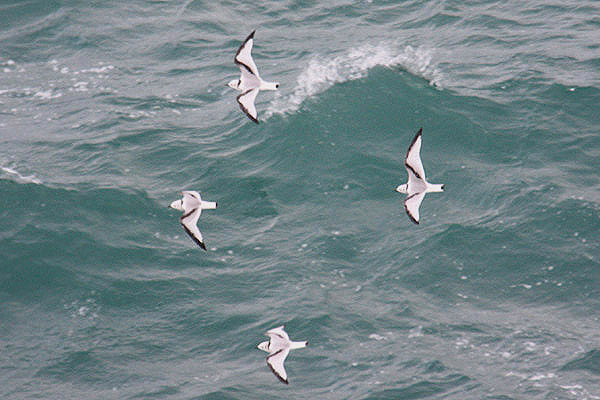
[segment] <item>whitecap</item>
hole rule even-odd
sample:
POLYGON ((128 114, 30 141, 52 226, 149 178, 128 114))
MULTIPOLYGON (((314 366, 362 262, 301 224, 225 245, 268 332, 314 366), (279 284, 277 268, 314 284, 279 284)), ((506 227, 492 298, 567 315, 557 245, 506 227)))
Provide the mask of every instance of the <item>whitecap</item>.
POLYGON ((411 329, 410 329, 409 333, 408 338, 412 338, 419 337, 423 336, 423 327, 420 325, 416 327, 411 329))
POLYGON ((27 183, 41 184, 42 182, 33 175, 27 176, 25 176, 20 173, 14 169, 13 168, 0 166, 0 170, 8 174, 13 176, 18 180, 27 183))
POLYGON ((42 99, 51 99, 58 98, 62 96, 62 92, 58 92, 54 93, 51 89, 49 90, 43 91, 39 91, 34 94, 34 97, 38 97, 42 99))
POLYGON ((79 72, 84 73, 93 73, 100 74, 108 72, 114 69, 114 65, 105 65, 107 66, 88 68, 90 69, 83 69, 79 72))
POLYGON ((275 114, 287 114, 295 112, 307 98, 323 92, 337 83, 359 79, 365 77, 370 69, 379 66, 388 67, 401 66, 409 72, 424 78, 433 86, 441 87, 441 73, 432 62, 432 51, 422 47, 414 48, 410 45, 401 47, 388 43, 381 43, 377 45, 364 45, 350 50, 345 54, 336 57, 332 59, 327 59, 316 57, 310 60, 298 77, 296 85, 291 95, 280 95, 274 98, 265 114, 267 118, 275 114))
POLYGON ((550 373, 546 374, 536 374, 530 377, 529 380, 533 381, 537 381, 547 379, 555 378, 557 376, 553 373, 550 373))
POLYGON ((75 89, 75 91, 88 91, 88 85, 89 83, 85 81, 77 81, 73 86, 75 89))

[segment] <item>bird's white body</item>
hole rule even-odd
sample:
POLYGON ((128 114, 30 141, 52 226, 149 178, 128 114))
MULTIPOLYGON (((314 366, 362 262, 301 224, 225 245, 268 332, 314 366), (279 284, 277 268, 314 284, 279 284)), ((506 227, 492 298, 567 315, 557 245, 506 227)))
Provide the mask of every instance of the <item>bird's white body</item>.
POLYGON ((422 140, 422 127, 417 133, 408 149, 405 159, 405 167, 408 173, 408 183, 397 186, 396 191, 408 195, 404 203, 406 211, 409 217, 415 224, 419 224, 419 208, 422 201, 427 193, 436 192, 444 192, 444 184, 432 184, 426 181, 425 174, 420 155, 420 151, 422 140))
POLYGON ((279 83, 265 81, 261 78, 255 63, 252 58, 251 53, 255 31, 251 31, 253 32, 247 37, 238 50, 234 59, 234 63, 240 68, 240 78, 236 80, 231 80, 228 84, 229 87, 242 92, 237 98, 238 103, 240 107, 249 118, 256 123, 258 123, 256 108, 254 102, 260 90, 277 90, 279 83))
POLYGON ((437 192, 444 192, 444 184, 432 184, 425 182, 424 190, 420 187, 416 185, 410 187, 406 184, 399 185, 396 189, 396 191, 401 193, 408 194, 412 194, 417 193, 423 191, 426 193, 437 192), (417 191, 416 186, 418 189, 417 191))
POLYGON ((284 366, 284 362, 289 353, 290 350, 303 348, 308 345, 308 341, 291 341, 288 335, 284 330, 284 325, 267 331, 266 334, 271 340, 262 342, 256 347, 259 349, 269 353, 266 360, 268 365, 272 371, 278 378, 281 382, 288 384, 287 375, 284 366))
MULTIPOLYGON (((264 81, 259 78, 257 82, 253 82, 252 76, 246 79, 231 80, 228 84, 228 86, 236 90, 243 92, 254 89, 263 90, 277 90, 279 85, 278 83, 264 81)), ((243 71, 241 75, 244 75, 243 71)))
POLYGON ((201 232, 197 229, 197 222, 203 209, 217 209, 217 203, 215 202, 203 201, 199 193, 195 191, 182 191, 183 198, 182 199, 174 201, 170 204, 170 207, 183 212, 183 214, 180 221, 185 231, 201 248, 206 249, 201 232))

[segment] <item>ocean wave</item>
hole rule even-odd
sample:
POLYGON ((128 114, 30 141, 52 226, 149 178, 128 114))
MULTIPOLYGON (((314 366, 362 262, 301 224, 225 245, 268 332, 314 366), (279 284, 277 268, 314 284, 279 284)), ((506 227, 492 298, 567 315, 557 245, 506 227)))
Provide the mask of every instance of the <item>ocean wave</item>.
POLYGON ((265 114, 267 118, 277 114, 288 114, 297 111, 306 99, 323 92, 335 84, 358 79, 365 77, 372 68, 380 66, 387 67, 400 66, 412 74, 419 76, 427 80, 432 86, 441 88, 441 73, 432 61, 433 51, 422 47, 415 48, 409 45, 400 48, 390 43, 383 43, 376 45, 367 44, 351 50, 344 54, 331 59, 316 57, 310 60, 307 65, 297 78, 297 83, 292 93, 286 96, 282 95, 275 98, 271 103, 265 114))

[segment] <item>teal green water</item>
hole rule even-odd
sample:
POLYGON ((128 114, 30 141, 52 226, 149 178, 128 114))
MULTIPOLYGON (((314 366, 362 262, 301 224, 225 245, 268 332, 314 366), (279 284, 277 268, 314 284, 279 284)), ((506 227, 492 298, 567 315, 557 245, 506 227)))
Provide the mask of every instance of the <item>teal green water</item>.
POLYGON ((404 2, 227 2, 221 5, 203 1, 49 2, 0 2, 0 398, 14 399, 600 399, 600 23, 598 2, 438 1, 404 2), (256 102, 261 124, 255 125, 241 113, 227 82, 240 74, 232 59, 240 42, 255 28, 254 57, 263 78, 282 84, 277 92, 261 92, 256 102), (393 190, 407 179, 402 159, 417 129, 423 127, 422 157, 429 181, 446 184, 446 192, 427 195, 421 207, 421 225, 412 224, 404 212, 403 198, 393 190), (282 385, 265 365, 265 354, 256 348, 267 329, 283 324, 293 340, 309 340, 308 348, 291 352, 286 362, 290 385, 282 385), (209 251, 201 251, 179 226, 179 213, 166 207, 184 190, 197 190, 220 208, 203 212, 199 224, 209 251))

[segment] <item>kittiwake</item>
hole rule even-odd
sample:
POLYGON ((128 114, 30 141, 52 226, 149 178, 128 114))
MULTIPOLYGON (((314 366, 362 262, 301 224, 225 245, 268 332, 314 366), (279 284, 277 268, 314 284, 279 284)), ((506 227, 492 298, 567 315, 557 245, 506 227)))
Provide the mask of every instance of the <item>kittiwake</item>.
POLYGON ((272 329, 266 332, 266 336, 270 336, 270 340, 260 343, 257 347, 259 349, 269 353, 266 359, 267 364, 271 370, 282 383, 289 384, 284 366, 284 362, 291 349, 297 349, 306 347, 308 345, 308 341, 300 341, 296 342, 289 339, 288 335, 284 330, 284 325, 272 329))
POLYGON ((254 29, 248 37, 247 37, 238 50, 234 59, 234 62, 240 69, 241 74, 239 80, 232 80, 227 84, 232 88, 243 92, 237 96, 237 101, 240 107, 251 120, 258 124, 257 113, 255 105, 255 100, 260 90, 275 90, 279 87, 279 83, 263 81, 260 76, 257 68, 252 58, 251 53, 255 31, 254 29))
POLYGON ((197 226, 197 222, 203 209, 217 209, 217 203, 215 202, 203 201, 199 193, 195 191, 182 191, 183 198, 182 199, 174 201, 170 204, 170 207, 183 212, 180 221, 185 231, 202 249, 207 250, 202 235, 197 226))
POLYGON ((444 184, 431 184, 426 181, 425 174, 420 155, 420 151, 422 140, 422 127, 417 133, 412 142, 407 152, 404 164, 408 174, 408 183, 400 185, 396 188, 397 192, 408 194, 404 202, 405 209, 409 217, 415 224, 419 224, 419 207, 426 193, 435 192, 444 192, 444 184))

